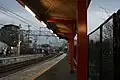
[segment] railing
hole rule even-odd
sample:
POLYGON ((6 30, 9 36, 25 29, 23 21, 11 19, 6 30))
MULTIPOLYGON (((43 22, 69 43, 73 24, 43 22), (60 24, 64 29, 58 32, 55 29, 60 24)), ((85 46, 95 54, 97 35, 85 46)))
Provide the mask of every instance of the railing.
POLYGON ((115 80, 114 77, 115 70, 114 72, 115 67, 114 64, 115 60, 114 57, 115 59, 115 54, 119 53, 117 52, 116 52, 118 48, 117 39, 119 42, 118 36, 120 32, 118 31, 120 31, 118 23, 119 25, 120 23, 118 22, 118 18, 115 12, 114 14, 110 16, 107 20, 96 29, 88 35, 89 41, 89 75, 88 73, 89 80, 115 80))

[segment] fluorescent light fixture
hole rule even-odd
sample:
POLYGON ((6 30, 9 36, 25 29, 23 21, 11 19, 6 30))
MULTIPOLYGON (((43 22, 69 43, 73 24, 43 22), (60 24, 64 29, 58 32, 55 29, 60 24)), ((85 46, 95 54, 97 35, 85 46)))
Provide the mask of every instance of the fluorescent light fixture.
POLYGON ((54 33, 52 32, 54 31, 50 30, 51 33, 54 33))
POLYGON ((56 33, 55 36, 57 37, 56 33))
POLYGON ((36 16, 34 12, 33 12, 26 6, 25 5, 25 9, 35 17, 36 16))
POLYGON ((59 37, 56 38, 59 39, 59 37))
POLYGON ((48 26, 42 21, 41 20, 42 26, 43 24, 46 28, 48 26))

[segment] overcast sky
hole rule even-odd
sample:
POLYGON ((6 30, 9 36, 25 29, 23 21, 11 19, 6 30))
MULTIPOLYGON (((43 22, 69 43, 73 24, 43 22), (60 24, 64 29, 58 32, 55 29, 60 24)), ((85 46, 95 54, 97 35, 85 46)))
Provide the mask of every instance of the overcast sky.
POLYGON ((119 8, 120 10, 120 0, 91 0, 91 3, 88 10, 88 33, 92 31, 102 23, 105 21, 102 19, 107 19, 109 16, 110 15, 117 11, 119 8), (104 11, 106 10, 109 14, 109 15, 104 11))
MULTIPOLYGON (((105 20, 102 19, 106 19, 110 16, 105 12, 104 8, 105 10, 106 8, 106 10, 110 15, 115 12, 120 8, 120 0, 91 0, 91 3, 88 10, 88 33, 95 29, 97 27, 105 20), (101 8, 102 6, 104 9, 101 8)), ((31 21, 37 26, 36 29, 40 26, 44 26, 42 25, 41 24, 37 19, 36 19, 20 5, 18 5, 20 4, 15 1, 17 0, 0 0, 0 4, 2 4, 8 7, 13 11, 18 14, 31 21)), ((20 23, 19 21, 8 17, 2 14, 0 14, 0 24, 4 23, 3 24, 7 22, 7 23, 12 21, 12 23, 20 23)), ((21 23, 25 26, 26 26, 28 25, 21 23)))

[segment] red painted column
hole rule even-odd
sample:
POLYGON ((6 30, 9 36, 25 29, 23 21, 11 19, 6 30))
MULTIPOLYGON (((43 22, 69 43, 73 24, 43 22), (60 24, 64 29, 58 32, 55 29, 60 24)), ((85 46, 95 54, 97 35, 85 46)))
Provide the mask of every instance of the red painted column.
POLYGON ((69 41, 70 43, 70 47, 69 45, 70 49, 70 71, 71 73, 74 72, 74 38, 73 34, 72 34, 69 41))
POLYGON ((88 65, 88 46, 87 31, 87 10, 86 6, 87 8, 86 4, 86 0, 77 0, 77 18, 76 16, 77 20, 77 80, 87 80, 88 75, 87 77, 88 71, 87 69, 88 65))
POLYGON ((74 72, 74 39, 73 32, 70 36, 69 34, 68 47, 68 61, 70 65, 70 71, 71 73, 74 72))
POLYGON ((67 50, 68 57, 68 61, 70 65, 70 40, 68 40, 68 52, 67 50))

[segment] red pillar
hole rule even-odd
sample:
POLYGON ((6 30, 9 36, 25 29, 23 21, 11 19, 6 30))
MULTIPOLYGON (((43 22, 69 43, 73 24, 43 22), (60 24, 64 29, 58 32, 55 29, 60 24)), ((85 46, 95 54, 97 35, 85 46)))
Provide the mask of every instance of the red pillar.
POLYGON ((74 36, 72 34, 69 41, 70 43, 70 47, 69 45, 70 49, 70 71, 71 73, 74 72, 74 36))
POLYGON ((70 41, 68 39, 68 52, 67 50, 68 56, 68 61, 70 65, 70 41))
POLYGON ((68 44, 68 59, 70 66, 70 72, 73 72, 74 70, 74 37, 72 33, 69 37, 68 44))
POLYGON ((87 80, 88 75, 87 77, 88 72, 87 68, 88 66, 88 46, 87 31, 87 10, 86 6, 87 8, 86 4, 86 0, 77 0, 77 80, 87 80))

